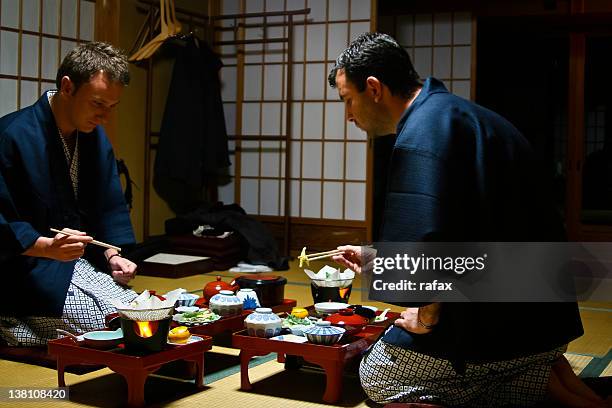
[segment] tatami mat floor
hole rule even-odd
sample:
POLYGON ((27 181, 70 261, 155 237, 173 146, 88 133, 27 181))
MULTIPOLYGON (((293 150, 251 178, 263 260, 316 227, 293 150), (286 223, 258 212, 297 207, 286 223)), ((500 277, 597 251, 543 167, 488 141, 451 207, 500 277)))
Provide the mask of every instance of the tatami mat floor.
MULTIPOLYGON (((298 371, 288 371, 270 355, 252 361, 250 376, 254 389, 248 392, 240 391, 240 381, 238 351, 230 348, 216 346, 207 354, 205 367, 206 385, 202 390, 195 389, 192 382, 151 375, 146 383, 145 394, 149 406, 214 407, 246 406, 250 408, 293 407, 330 407, 320 401, 326 384, 324 374, 316 370, 303 369, 298 371)), ((583 303, 580 308, 586 335, 569 345, 567 356, 575 371, 583 376, 612 375, 612 303, 583 303)), ((75 407, 79 406, 116 407, 125 405, 127 392, 123 378, 108 369, 104 369, 80 376, 66 373, 66 382, 70 387, 70 401, 35 401, 24 406, 40 406, 75 407)), ((0 360, 0 387, 57 387, 57 374, 55 370, 29 365, 0 360)), ((153 289, 161 293, 180 287, 200 295, 204 285, 219 275, 228 282, 240 274, 223 271, 177 279, 169 279, 138 276, 132 284, 137 293, 145 289, 153 289)), ((292 270, 273 273, 287 277, 288 283, 285 288, 285 297, 296 299, 300 306, 312 304, 308 277, 292 262, 292 270)), ((366 407, 366 397, 359 385, 358 377, 347 375, 344 380, 343 401, 337 406, 350 407, 366 407)), ((358 277, 354 283, 350 302, 375 305, 380 308, 388 307, 399 312, 401 308, 362 300, 361 282, 358 277)), ((0 407, 14 407, 14 402, 0 400, 0 407)), ((312 270, 318 270, 323 264, 313 263, 312 270)))

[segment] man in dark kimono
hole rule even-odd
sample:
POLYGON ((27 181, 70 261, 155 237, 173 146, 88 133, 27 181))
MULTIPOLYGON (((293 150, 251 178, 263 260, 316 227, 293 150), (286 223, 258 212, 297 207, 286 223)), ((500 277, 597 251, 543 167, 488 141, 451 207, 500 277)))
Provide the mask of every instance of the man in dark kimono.
MULTIPOLYGON (((369 33, 359 37, 341 54, 329 76, 330 86, 336 87, 345 105, 347 118, 372 137, 396 133, 397 137, 391 156, 380 240, 393 242, 448 241, 555 241, 561 239, 561 229, 543 203, 533 168, 533 156, 528 143, 515 127, 496 113, 449 93, 440 81, 429 77, 422 85, 407 53, 395 40, 385 34, 369 33)), ((465 303, 403 304, 409 307, 362 360, 359 377, 366 392, 375 402, 432 402, 450 406, 490 407, 497 406, 530 406, 544 399, 547 395, 572 407, 587 403, 602 404, 601 400, 575 376, 563 354, 566 344, 583 334, 577 303, 465 303)), ((361 270, 361 247, 343 246, 344 254, 333 259, 357 271, 361 270)))
POLYGON ((111 46, 103 43, 87 43, 79 46, 67 55, 57 73, 57 91, 47 91, 34 105, 0 118, 0 266, 5 286, 0 312, 0 335, 10 344, 39 345, 56 336, 55 329, 59 328, 75 332, 82 332, 104 327, 104 317, 115 310, 108 300, 116 298, 129 303, 137 294, 123 286, 134 277, 136 265, 115 251, 88 244, 94 239, 118 246, 133 244, 134 236, 127 207, 123 197, 112 148, 101 126, 119 102, 122 91, 129 81, 127 57, 111 46), (51 234, 49 228, 58 228, 75 235, 51 234))

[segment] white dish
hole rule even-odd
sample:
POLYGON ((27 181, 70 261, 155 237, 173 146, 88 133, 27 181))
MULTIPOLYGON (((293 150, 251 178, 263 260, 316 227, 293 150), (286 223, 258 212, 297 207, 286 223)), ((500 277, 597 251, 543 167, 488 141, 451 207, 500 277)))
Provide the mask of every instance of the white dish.
POLYGON ((179 313, 187 313, 191 312, 191 313, 199 311, 201 309, 197 306, 181 306, 175 308, 175 311, 179 313))
POLYGON ((314 305, 316 312, 320 314, 330 314, 337 313, 339 310, 347 308, 349 305, 345 303, 333 302, 321 302, 314 305))
MULTIPOLYGON (((209 324, 218 320, 221 319, 221 316, 213 313, 210 313, 213 315, 210 319, 204 320, 205 319, 193 321, 185 320, 183 317, 183 313, 178 313, 173 316, 173 320, 180 324, 188 326, 201 325, 209 324)), ((201 309, 204 310, 206 309, 201 309)))
POLYGON ((187 342, 183 343, 178 343, 168 340, 167 343, 171 345, 179 345, 177 346, 189 344, 203 340, 203 338, 195 335, 191 335, 187 342))

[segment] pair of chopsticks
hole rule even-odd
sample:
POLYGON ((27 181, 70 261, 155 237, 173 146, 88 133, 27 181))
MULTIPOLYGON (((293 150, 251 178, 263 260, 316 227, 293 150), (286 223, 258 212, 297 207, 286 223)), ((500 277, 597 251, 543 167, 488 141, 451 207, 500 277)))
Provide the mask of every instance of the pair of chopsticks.
MULTIPOLYGON (((99 241, 95 240, 94 240, 90 242, 96 245, 110 249, 114 249, 118 251, 119 252, 121 252, 121 248, 116 246, 99 241)), ((69 236, 81 236, 81 235, 65 232, 54 228, 50 228, 50 231, 57 233, 60 233, 69 236)))
POLYGON ((344 250, 340 250, 338 249, 326 251, 315 253, 308 255, 306 253, 306 247, 303 247, 302 251, 298 257, 299 263, 299 267, 302 267, 305 262, 308 266, 310 261, 323 259, 327 258, 344 253, 344 250))

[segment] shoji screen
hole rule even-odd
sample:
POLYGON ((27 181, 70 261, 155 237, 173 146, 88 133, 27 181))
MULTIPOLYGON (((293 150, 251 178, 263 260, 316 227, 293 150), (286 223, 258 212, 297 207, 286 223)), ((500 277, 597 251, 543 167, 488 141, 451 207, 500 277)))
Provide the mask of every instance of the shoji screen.
MULTIPOLYGON (((343 104, 339 100, 336 90, 327 86, 327 75, 337 55, 359 34, 370 30, 371 0, 249 0, 245 2, 224 0, 221 12, 227 14, 242 12, 253 13, 311 8, 311 12, 305 19, 297 16, 294 31, 292 59, 293 63, 291 141, 291 216, 305 224, 366 226, 366 135, 351 124, 346 124, 343 104)), ((285 114, 287 107, 284 97, 287 84, 286 62, 288 57, 285 44, 247 45, 245 49, 243 75, 238 79, 241 61, 237 60, 235 46, 220 47, 225 66, 222 70, 225 113, 229 133, 233 136, 280 136, 285 134, 285 114)), ((284 141, 242 140, 240 148, 232 157, 231 182, 219 188, 220 199, 226 202, 238 201, 249 214, 268 216, 284 216, 284 170, 285 150, 284 141)), ((244 28, 244 39, 281 37, 287 34, 286 27, 269 27, 265 34, 262 28, 244 28)), ((234 40, 234 31, 220 33, 220 40, 234 40)), ((224 21, 222 25, 231 26, 233 21, 224 21)), ((234 141, 230 147, 236 148, 234 141)))
POLYGON ((92 41, 94 36, 95 0, 0 0, 0 116, 34 103, 43 91, 54 88, 56 72, 62 58, 80 41, 92 41))
POLYGON ((451 92, 467 99, 472 99, 472 73, 472 18, 470 13, 456 13, 417 14, 388 17, 380 20, 380 30, 393 35, 402 46, 406 48, 412 58, 416 70, 423 79, 429 76, 433 76, 443 81, 451 92))

